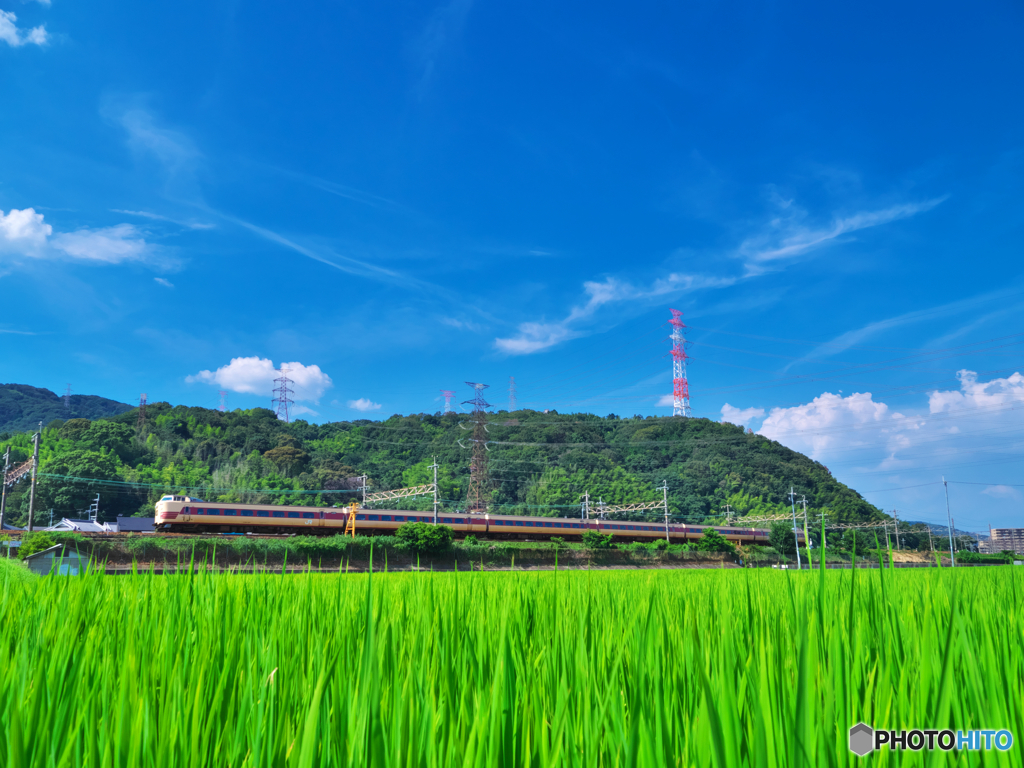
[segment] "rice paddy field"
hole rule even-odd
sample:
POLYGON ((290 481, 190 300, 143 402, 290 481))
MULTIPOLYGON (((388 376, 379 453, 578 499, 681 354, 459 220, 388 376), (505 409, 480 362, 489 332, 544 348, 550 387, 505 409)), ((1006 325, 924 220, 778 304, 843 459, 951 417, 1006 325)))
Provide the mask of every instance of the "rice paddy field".
POLYGON ((1019 567, 790 573, 752 570, 247 576, 219 574, 50 577, 28 581, 0 578, 0 763, 6 766, 394 766, 675 766, 1022 765, 1020 743, 1005 752, 881 752, 859 759, 848 750, 848 729, 859 720, 883 728, 1005 728, 1024 738, 1024 574, 1019 567))

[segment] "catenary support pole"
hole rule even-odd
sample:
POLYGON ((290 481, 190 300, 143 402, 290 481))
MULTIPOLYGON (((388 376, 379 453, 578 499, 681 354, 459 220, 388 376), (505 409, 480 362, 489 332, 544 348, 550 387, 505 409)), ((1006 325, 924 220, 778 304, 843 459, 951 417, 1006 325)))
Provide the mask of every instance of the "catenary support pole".
POLYGON ((37 432, 33 437, 33 442, 34 446, 31 473, 31 480, 27 530, 27 532, 33 532, 33 520, 35 493, 39 451, 39 443, 41 438, 42 422, 39 422, 39 428, 37 432))
POLYGON ((948 486, 943 475, 942 480, 944 487, 947 512, 950 550, 951 562, 951 567, 955 567, 955 559, 953 545, 953 536, 952 532, 953 528, 952 520, 949 503, 948 492, 948 486))
POLYGON ((671 544, 669 526, 669 510, 667 500, 667 480, 663 482, 663 495, 664 513, 665 527, 666 541, 671 544))
POLYGON ((791 486, 790 494, 793 522, 793 529, 796 546, 796 553, 798 569, 801 569, 801 561, 799 549, 799 542, 798 529, 795 511, 795 496, 793 487, 791 486))
POLYGON ((6 501, 7 479, 10 463, 10 448, 9 445, 4 455, 3 482, 0 488, 0 533, 3 529, 6 501))
POLYGON ((439 467, 435 456, 433 460, 433 463, 429 468, 433 470, 433 524, 438 525, 438 480, 437 475, 439 467))

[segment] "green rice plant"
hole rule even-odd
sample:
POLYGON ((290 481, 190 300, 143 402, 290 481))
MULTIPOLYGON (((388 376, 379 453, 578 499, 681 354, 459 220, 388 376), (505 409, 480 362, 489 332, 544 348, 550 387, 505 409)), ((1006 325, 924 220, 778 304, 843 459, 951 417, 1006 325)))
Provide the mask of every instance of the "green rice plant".
MULTIPOLYGON (((14 587, 0 577, 0 760, 4 766, 303 766, 729 766, 849 766, 861 764, 847 749, 848 728, 859 721, 887 728, 1006 728, 1024 738, 1020 681, 1024 679, 1024 569, 1005 567, 904 571, 792 572, 771 570, 603 571, 233 575, 195 568, 191 574, 45 577, 14 587)), ((1005 753, 880 752, 869 758, 874 765, 1021 765, 1020 746, 1005 753)))

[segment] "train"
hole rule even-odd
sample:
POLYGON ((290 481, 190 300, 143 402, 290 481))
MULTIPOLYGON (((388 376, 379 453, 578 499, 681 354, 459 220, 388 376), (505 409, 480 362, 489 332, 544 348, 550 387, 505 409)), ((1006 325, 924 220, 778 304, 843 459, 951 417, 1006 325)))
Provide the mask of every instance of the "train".
MULTIPOLYGON (((621 541, 647 541, 666 538, 677 543, 699 539, 709 530, 714 530, 733 543, 768 544, 769 531, 765 529, 652 522, 619 520, 560 518, 549 517, 445 512, 438 514, 437 523, 451 527, 457 536, 476 535, 499 540, 534 540, 561 537, 569 540, 580 539, 586 530, 610 535, 621 541)), ((163 532, 243 534, 247 533, 325 535, 344 534, 349 516, 349 508, 256 505, 206 501, 185 496, 167 495, 156 503, 154 530, 163 532)), ((360 509, 355 510, 355 531, 363 535, 387 535, 409 522, 434 523, 433 512, 360 509)))

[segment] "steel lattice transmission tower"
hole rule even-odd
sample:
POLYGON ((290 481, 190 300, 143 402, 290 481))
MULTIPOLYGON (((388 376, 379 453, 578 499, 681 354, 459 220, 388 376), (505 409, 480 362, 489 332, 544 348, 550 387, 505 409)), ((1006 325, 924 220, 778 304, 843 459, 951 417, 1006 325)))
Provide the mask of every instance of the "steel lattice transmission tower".
POLYGON ((71 385, 68 383, 63 398, 64 418, 70 418, 71 412, 71 385))
POLYGON ((452 412, 452 400, 456 394, 455 391, 447 390, 440 390, 441 393, 445 400, 444 409, 445 414, 452 412))
POLYGON ((275 387, 273 391, 275 396, 272 401, 277 417, 289 424, 289 415, 288 406, 294 402, 288 397, 295 392, 288 386, 293 382, 287 376, 288 368, 282 367, 279 372, 279 377, 274 379, 275 387))
POLYGON ((470 471, 470 482, 467 497, 467 506, 470 514, 483 514, 487 512, 490 490, 487 449, 486 409, 492 407, 484 398, 481 392, 490 385, 470 382, 465 382, 475 390, 475 398, 463 403, 473 405, 473 417, 474 425, 472 439, 473 444, 470 471))
POLYGON ((690 404, 686 364, 687 358, 686 350, 685 325, 681 320, 682 312, 671 308, 672 319, 668 322, 674 327, 670 338, 673 343, 671 354, 673 361, 673 416, 681 416, 688 417, 692 416, 690 404))
POLYGON ((510 376, 509 393, 509 413, 517 411, 517 405, 516 386, 514 376, 510 376))
POLYGON ((137 429, 140 433, 145 429, 147 397, 146 393, 142 393, 140 396, 139 407, 139 411, 137 421, 137 429))
POLYGON ((220 400, 218 410, 225 413, 227 405, 227 396, 228 392, 224 390, 219 391, 220 400))

